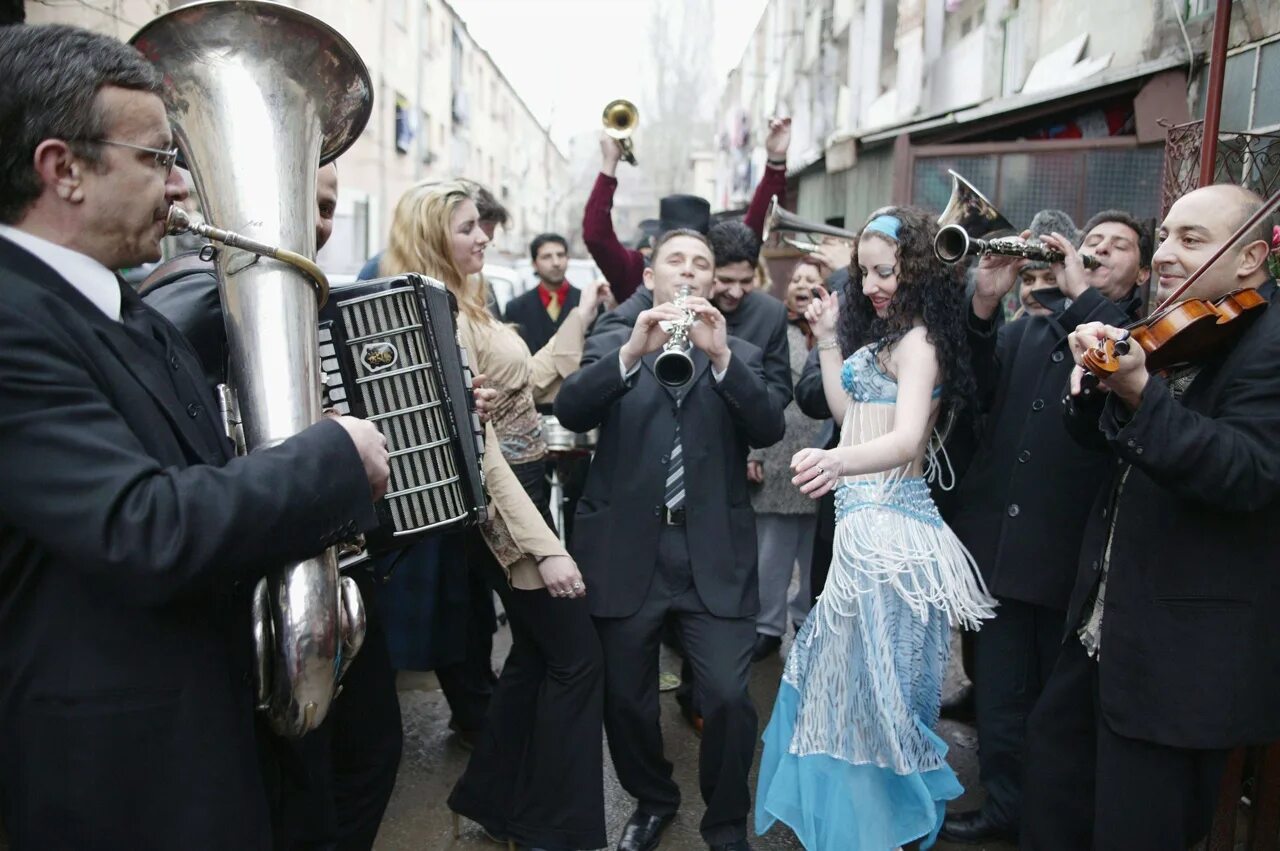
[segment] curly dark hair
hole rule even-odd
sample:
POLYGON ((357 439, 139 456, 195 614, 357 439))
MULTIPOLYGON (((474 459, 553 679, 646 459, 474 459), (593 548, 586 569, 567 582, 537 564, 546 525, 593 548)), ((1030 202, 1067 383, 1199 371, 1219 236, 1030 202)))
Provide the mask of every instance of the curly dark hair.
POLYGON ((933 244, 938 228, 932 215, 918 206, 884 207, 869 217, 867 224, 880 215, 892 215, 901 222, 896 242, 877 230, 860 232, 863 239, 879 238, 896 247, 899 264, 898 288, 885 318, 877 317, 869 299, 862 295, 863 276, 859 268, 856 244, 849 269, 849 282, 840 306, 838 336, 842 352, 846 358, 864 345, 873 344, 878 349, 892 345, 911 329, 917 318, 923 321, 929 341, 936 349, 943 380, 943 404, 958 415, 977 395, 966 332, 966 291, 962 263, 951 266, 941 263, 934 255, 933 244))

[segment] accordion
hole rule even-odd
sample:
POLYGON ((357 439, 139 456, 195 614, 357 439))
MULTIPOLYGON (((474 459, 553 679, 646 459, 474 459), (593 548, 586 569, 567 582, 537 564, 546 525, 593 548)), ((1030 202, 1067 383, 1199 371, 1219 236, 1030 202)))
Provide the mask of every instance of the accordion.
POLYGON ((327 407, 374 422, 386 437, 390 460, 390 476, 387 493, 376 505, 379 525, 364 535, 363 553, 342 561, 347 564, 405 546, 429 532, 479 524, 488 517, 482 467, 484 433, 473 404, 471 375, 465 351, 457 344, 456 301, 442 283, 420 275, 410 274, 332 287, 327 304, 320 310, 319 343, 327 407))

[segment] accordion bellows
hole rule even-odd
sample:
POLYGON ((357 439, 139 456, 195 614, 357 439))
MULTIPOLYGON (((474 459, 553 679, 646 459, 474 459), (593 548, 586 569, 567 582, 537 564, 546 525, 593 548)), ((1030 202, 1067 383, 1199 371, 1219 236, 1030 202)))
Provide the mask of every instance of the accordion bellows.
POLYGON ((483 522, 487 515, 482 473, 483 431, 471 398, 471 372, 456 336, 456 303, 442 284, 424 276, 410 274, 334 287, 320 317, 320 352, 328 405, 336 410, 373 421, 386 436, 391 468, 388 492, 376 507, 381 525, 366 535, 366 548, 372 554, 402 547, 426 533, 483 522))

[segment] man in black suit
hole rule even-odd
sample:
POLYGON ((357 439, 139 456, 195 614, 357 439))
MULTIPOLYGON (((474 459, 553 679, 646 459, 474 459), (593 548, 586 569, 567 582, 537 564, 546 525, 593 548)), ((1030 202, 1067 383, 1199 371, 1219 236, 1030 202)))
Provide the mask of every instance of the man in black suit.
MULTIPOLYGON (((361 650, 343 676, 342 700, 336 701, 321 726, 299 740, 280 739, 262 724, 260 731, 267 771, 276 847, 286 849, 324 845, 339 851, 366 851, 372 847, 394 786, 402 748, 402 729, 396 682, 378 601, 380 586, 375 580, 373 562, 367 562, 347 572, 357 582, 366 610, 366 636, 361 650)), ((211 386, 228 382, 228 346, 215 266, 201 251, 177 256, 154 270, 138 289, 146 304, 160 312, 180 330, 199 357, 211 386)), ((332 162, 317 170, 316 251, 320 252, 332 234, 338 198, 338 167, 332 162)))
POLYGON ((539 282, 537 287, 511 300, 506 307, 504 321, 517 325, 521 336, 532 352, 538 352, 552 338, 568 313, 579 304, 580 292, 566 280, 565 275, 568 265, 568 249, 566 240, 558 234, 544 233, 534 238, 529 246, 534 270, 539 282))
POLYGON ((370 499, 386 488, 388 464, 384 439, 371 424, 351 418, 330 418, 271 448, 235 460, 198 361, 177 330, 142 302, 112 270, 158 260, 168 205, 186 194, 172 167, 176 155, 155 69, 130 46, 72 27, 27 26, 0 29, 0 240, 0 508, 0 806, 15 849, 269 848, 267 803, 255 751, 249 589, 271 566, 307 558, 376 521, 370 499))
POLYGON ((633 327, 589 339, 580 370, 566 380, 554 405, 560 422, 577 432, 599 427, 601 435, 586 490, 578 508, 573 554, 584 573, 606 661, 606 731, 619 779, 639 803, 618 844, 619 851, 651 851, 678 808, 681 795, 662 752, 657 685, 659 635, 668 612, 677 615, 685 651, 693 666, 705 723, 700 762, 701 786, 708 809, 702 823, 702 835, 713 849, 744 849, 750 801, 748 774, 754 751, 758 721, 747 689, 758 601, 754 523, 746 482, 747 447, 771 445, 783 435, 782 410, 768 394, 759 347, 728 335, 724 316, 701 296, 710 290, 714 263, 712 248, 699 233, 680 229, 663 235, 643 276, 656 305, 640 313, 633 327), (672 301, 683 287, 691 293, 686 305, 700 320, 689 329, 694 375, 683 387, 670 388, 656 381, 654 365, 674 323, 684 316, 672 301))
MULTIPOLYGON (((1229 748, 1280 738, 1280 633, 1273 624, 1280 600, 1275 566, 1280 540, 1280 319, 1266 265, 1271 229, 1261 222, 1208 269, 1184 297, 1214 300, 1236 289, 1251 288, 1273 303, 1234 342, 1162 377, 1148 373, 1144 350, 1134 343, 1098 393, 1080 396, 1081 370, 1072 372, 1067 428, 1114 458, 1118 469, 1102 487, 1085 526, 1077 579, 1068 610, 1067 634, 1048 682, 1029 720, 1021 847, 1025 849, 1182 849, 1193 845, 1208 828, 1229 748)), ((1162 299, 1212 255, 1261 203, 1256 194, 1222 184, 1193 191, 1173 204, 1160 229, 1161 244, 1152 260, 1162 299)), ((1102 338, 1123 339, 1128 333, 1111 325, 1089 322, 1070 334, 1075 360, 1102 338)))
POLYGON ((982 808, 948 815, 941 834, 950 841, 977 843, 1000 838, 1016 839, 1020 815, 1026 721, 1057 657, 1082 535, 1098 481, 1111 475, 1114 459, 1079 446, 1067 432, 1056 407, 1073 364, 1066 336, 1083 322, 1098 321, 1120 326, 1136 317, 1142 303, 1139 288, 1150 276, 1151 235, 1129 214, 1115 210, 1099 213, 1086 224, 1082 240, 1067 214, 1048 209, 1032 219, 1031 237, 1067 255, 1062 265, 988 255, 979 262, 968 317, 968 337, 985 425, 975 457, 955 491, 949 522, 973 555, 991 591, 1001 601, 995 617, 975 636, 974 681, 981 777, 986 796, 982 808), (1003 298, 1019 284, 1024 316, 997 329, 995 320, 1003 298), (1102 264, 1096 270, 1083 269, 1075 244, 1102 264))

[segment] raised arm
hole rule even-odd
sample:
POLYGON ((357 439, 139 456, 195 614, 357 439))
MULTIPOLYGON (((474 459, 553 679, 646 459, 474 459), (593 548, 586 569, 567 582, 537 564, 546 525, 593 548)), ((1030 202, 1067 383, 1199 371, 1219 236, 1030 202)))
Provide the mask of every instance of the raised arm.
POLYGON ((583 239, 591 256, 612 288, 615 297, 619 303, 625 301, 642 283, 644 259, 640 253, 623 245, 615 233, 611 217, 613 197, 617 187, 616 170, 620 154, 617 143, 606 135, 601 135, 602 169, 596 180, 584 210, 583 227, 583 239))
POLYGON ((769 131, 765 141, 767 159, 764 173, 756 188, 743 222, 758 236, 762 236, 765 221, 772 198, 776 196, 780 205, 786 207, 786 161, 791 135, 791 118, 772 118, 769 123, 769 131))

